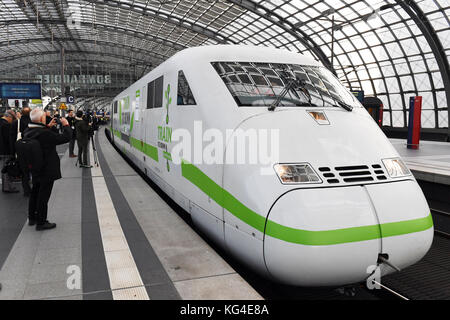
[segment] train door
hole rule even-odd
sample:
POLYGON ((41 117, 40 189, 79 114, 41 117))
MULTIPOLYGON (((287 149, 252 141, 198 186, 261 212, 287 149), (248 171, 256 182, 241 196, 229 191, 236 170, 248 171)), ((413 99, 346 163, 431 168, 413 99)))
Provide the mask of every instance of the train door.
MULTIPOLYGON (((140 88, 137 88, 135 96, 136 96, 135 100, 134 113, 134 122, 135 124, 133 129, 134 143, 135 148, 141 150, 142 152, 145 151, 143 147, 144 147, 145 137, 145 128, 146 124, 145 119, 145 111, 144 113, 145 108, 143 106, 145 102, 145 96, 144 87, 140 88)), ((142 156, 141 153, 135 153, 140 155, 136 157, 137 159, 137 164, 142 171, 145 171, 145 156, 142 156)))
POLYGON ((117 120, 118 116, 117 111, 118 113, 118 102, 116 101, 114 101, 112 105, 111 111, 110 113, 111 119, 110 117, 111 131, 111 138, 114 143, 115 140, 115 133, 118 128, 117 120))
POLYGON ((163 172, 160 165, 161 159, 161 155, 158 149, 158 138, 157 140, 158 127, 160 124, 163 112, 163 85, 164 77, 160 76, 146 84, 146 104, 144 120, 145 122, 145 141, 144 139, 146 159, 145 158, 146 167, 151 170, 148 174, 159 186, 161 183, 158 179, 163 172), (152 175, 153 172, 157 175, 152 175))
POLYGON ((113 101, 110 108, 110 121, 109 125, 110 127, 110 137, 112 142, 114 142, 114 136, 113 131, 114 123, 113 125, 114 117, 114 101, 113 101))
POLYGON ((123 103, 123 99, 119 98, 117 102, 117 116, 116 121, 117 127, 116 125, 117 142, 117 146, 123 151, 124 134, 123 127, 124 116, 123 103))
POLYGON ((147 150, 147 145, 151 145, 150 137, 151 129, 151 116, 148 103, 147 90, 147 85, 142 87, 141 92, 142 113, 141 118, 141 132, 143 152, 144 154, 143 159, 143 163, 144 173, 148 176, 150 176, 149 171, 151 168, 152 162, 153 160, 149 156, 147 150))
POLYGON ((131 111, 130 96, 125 96, 119 100, 119 104, 121 111, 121 135, 123 142, 123 150, 127 152, 129 152, 130 148, 130 131, 132 127, 131 126, 131 111))

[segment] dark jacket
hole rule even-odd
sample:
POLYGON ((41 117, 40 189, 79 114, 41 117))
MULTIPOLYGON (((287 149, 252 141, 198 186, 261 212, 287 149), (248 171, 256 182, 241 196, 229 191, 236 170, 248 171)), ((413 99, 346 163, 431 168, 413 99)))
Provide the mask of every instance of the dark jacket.
MULTIPOLYGON (((11 124, 10 137, 10 143, 11 153, 15 155, 15 143, 17 139, 18 119, 11 124)), ((20 131, 22 134, 22 138, 24 133, 24 131, 28 128, 28 124, 32 121, 31 120, 28 116, 22 116, 20 120, 20 131)))
POLYGON ((10 155, 12 154, 10 144, 10 130, 11 126, 8 122, 8 121, 2 118, 0 118, 0 155, 10 155))
POLYGON ((87 143, 89 139, 89 135, 90 127, 87 122, 80 118, 76 117, 75 119, 75 123, 76 139, 82 143, 87 143))
POLYGON ((63 127, 63 133, 58 134, 49 129, 45 125, 38 123, 30 123, 24 134, 28 137, 37 139, 41 146, 45 165, 39 174, 33 174, 33 181, 53 181, 61 178, 60 159, 56 150, 56 146, 69 142, 71 135, 71 128, 68 126, 63 127))
POLYGON ((68 117, 70 116, 66 117, 67 120, 72 130, 72 139, 75 139, 76 137, 76 131, 75 126, 76 118, 74 117, 68 117))

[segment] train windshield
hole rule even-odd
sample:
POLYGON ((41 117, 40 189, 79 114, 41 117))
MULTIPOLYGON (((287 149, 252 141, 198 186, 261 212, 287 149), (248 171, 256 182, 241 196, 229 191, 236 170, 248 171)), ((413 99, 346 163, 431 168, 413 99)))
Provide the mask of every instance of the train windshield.
POLYGON ((343 104, 352 107, 362 107, 358 101, 340 82, 329 70, 323 67, 297 65, 293 64, 267 63, 245 62, 213 62, 212 64, 219 75, 224 82, 238 105, 243 107, 254 106, 271 106, 282 95, 277 107, 309 106, 328 107, 341 107, 343 104), (300 79, 303 83, 302 87, 295 87, 289 90, 286 94, 282 94, 292 79, 300 79))

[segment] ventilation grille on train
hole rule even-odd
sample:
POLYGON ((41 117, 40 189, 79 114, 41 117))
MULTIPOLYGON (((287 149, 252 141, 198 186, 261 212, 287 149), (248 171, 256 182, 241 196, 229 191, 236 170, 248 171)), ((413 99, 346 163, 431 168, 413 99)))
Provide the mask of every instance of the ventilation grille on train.
POLYGON ((319 170, 325 181, 331 184, 344 183, 350 183, 369 182, 382 181, 387 179, 385 173, 380 164, 374 164, 370 166, 366 165, 342 166, 332 168, 328 167, 320 167, 319 170))

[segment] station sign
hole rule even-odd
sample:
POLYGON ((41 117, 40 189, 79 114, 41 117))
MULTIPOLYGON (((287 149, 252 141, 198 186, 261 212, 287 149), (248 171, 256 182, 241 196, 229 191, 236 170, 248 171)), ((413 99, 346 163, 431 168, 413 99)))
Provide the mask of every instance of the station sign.
MULTIPOLYGON (((80 74, 78 75, 64 75, 64 83, 67 85, 100 85, 111 84, 111 75, 107 74, 103 75, 104 74, 97 74, 93 75, 89 74, 80 74)), ((37 75, 36 78, 41 81, 42 85, 50 85, 61 84, 62 78, 60 74, 45 74, 43 75, 37 75)))
POLYGON ((41 83, 0 83, 0 98, 5 99, 41 99, 41 83))

